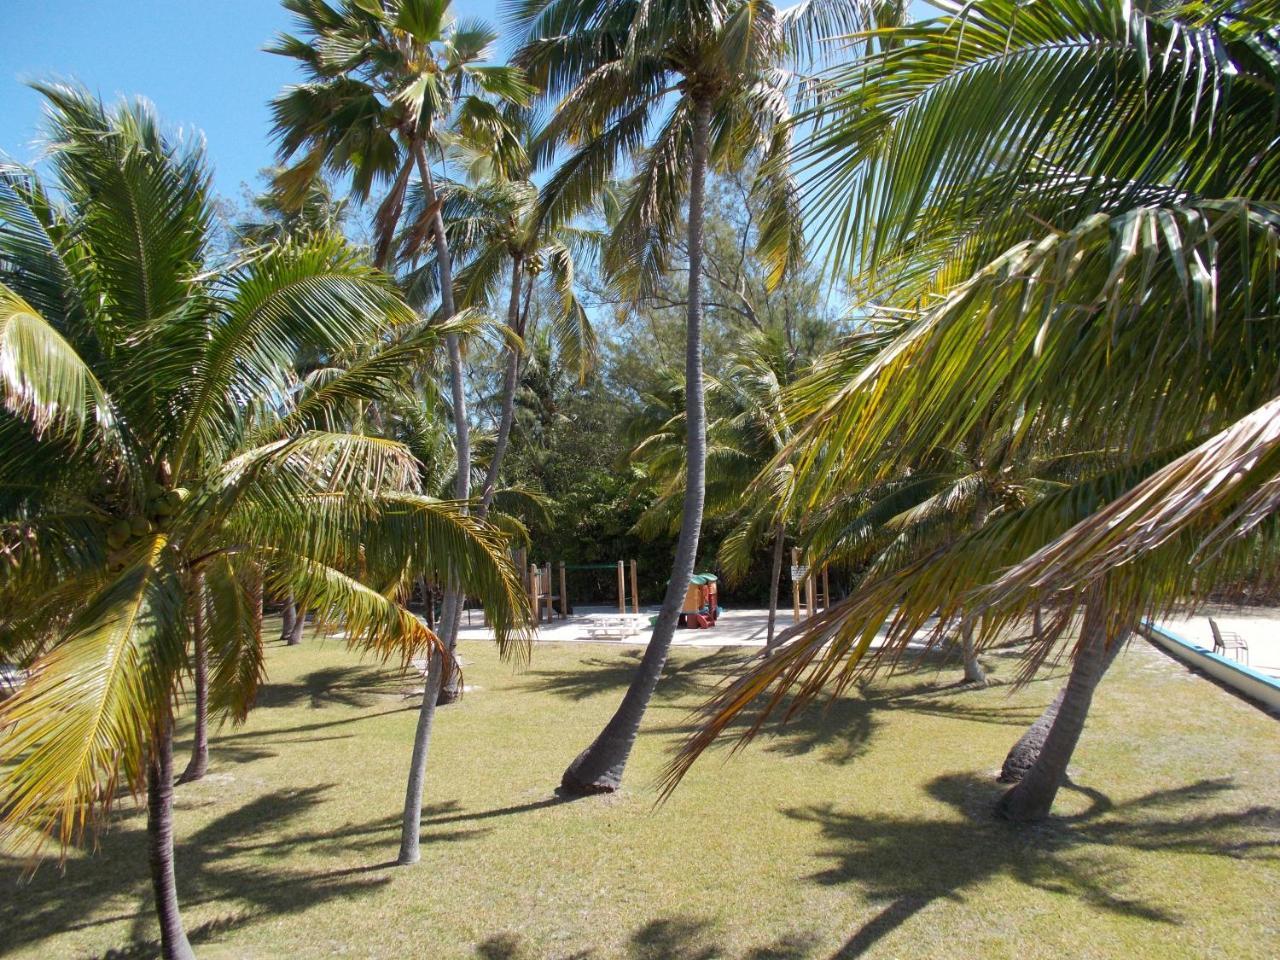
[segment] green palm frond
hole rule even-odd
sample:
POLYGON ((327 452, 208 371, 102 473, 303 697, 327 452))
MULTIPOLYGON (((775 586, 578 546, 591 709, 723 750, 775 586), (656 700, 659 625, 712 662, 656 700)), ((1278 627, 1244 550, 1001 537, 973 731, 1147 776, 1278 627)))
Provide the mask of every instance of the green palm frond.
POLYGON ((118 442, 114 412, 106 390, 72 345, 17 293, 0 283, 0 373, 5 409, 29 423, 38 434, 51 429, 79 440, 88 428, 99 441, 118 442))
POLYGON ((141 781, 153 724, 170 710, 170 685, 184 661, 186 634, 182 587, 166 537, 157 535, 140 542, 113 581, 84 604, 67 627, 65 637, 33 665, 32 679, 14 696, 0 705, 0 724, 7 732, 0 744, 0 763, 7 771, 0 789, 0 835, 34 845, 25 829, 57 835, 65 846, 81 835, 93 819, 109 810, 120 770, 135 790, 141 781))

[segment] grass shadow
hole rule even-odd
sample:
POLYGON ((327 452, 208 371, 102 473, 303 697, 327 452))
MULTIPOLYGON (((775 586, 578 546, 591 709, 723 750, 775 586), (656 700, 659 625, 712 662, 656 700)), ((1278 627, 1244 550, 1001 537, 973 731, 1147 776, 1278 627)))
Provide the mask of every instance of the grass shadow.
MULTIPOLYGON (((628 648, 615 657, 588 656, 582 658, 569 668, 554 670, 532 670, 522 675, 535 692, 544 692, 577 702, 602 694, 625 689, 633 678, 643 653, 642 649, 628 648)), ((723 648, 689 659, 669 659, 655 693, 655 699, 671 701, 698 694, 708 694, 731 669, 745 665, 753 655, 751 651, 743 652, 741 648, 723 648)))
MULTIPOLYGON (((732 954, 720 943, 715 924, 709 920, 685 915, 675 915, 649 921, 631 934, 621 956, 629 960, 804 960, 812 955, 817 938, 808 934, 780 936, 765 944, 732 954)), ((489 938, 475 947, 475 956, 480 960, 541 960, 547 955, 536 952, 522 934, 504 933, 489 938)), ((613 952, 603 953, 596 947, 565 954, 557 954, 554 960, 602 960, 619 955, 613 952)))
MULTIPOLYGON (((329 871, 272 870, 265 875, 257 858, 244 856, 255 851, 285 863, 290 846, 316 841, 318 833, 295 833, 277 840, 263 840, 321 802, 332 784, 301 789, 276 791, 258 797, 215 818, 178 844, 176 858, 179 891, 184 909, 207 903, 235 903, 244 909, 222 923, 224 928, 261 914, 280 915, 311 909, 332 899, 360 896, 390 879, 375 875, 383 864, 357 866, 329 871)), ((45 868, 28 877, 25 864, 9 858, 0 859, 0 889, 23 885, 23 897, 0 897, 0 924, 7 949, 36 943, 54 933, 127 920, 132 921, 131 944, 116 956, 145 956, 155 926, 146 856, 145 814, 140 810, 119 817, 111 830, 101 836, 93 857, 68 862, 62 870, 45 868), (108 903, 122 897, 138 905, 128 912, 102 916, 108 903)), ((214 936, 216 928, 201 929, 204 937, 214 936)))
POLYGON ((1020 827, 995 819, 991 811, 1002 787, 973 775, 948 775, 930 782, 929 793, 962 815, 948 819, 850 814, 825 804, 783 811, 790 817, 816 825, 830 846, 820 854, 833 864, 809 879, 823 885, 856 884, 872 902, 884 903, 883 909, 850 936, 831 960, 859 957, 936 900, 963 900, 966 892, 1002 875, 1037 889, 1074 896, 1102 909, 1153 923, 1176 924, 1182 919, 1165 908, 1123 895, 1108 848, 1125 847, 1139 850, 1205 854, 1233 858, 1280 859, 1280 810, 1264 806, 1216 814, 1184 815, 1179 810, 1234 789, 1229 780, 1207 780, 1176 789, 1154 792, 1119 805, 1091 788, 1067 785, 1090 800, 1086 811, 1072 816, 1056 817, 1034 827, 1020 827), (1259 827, 1270 827, 1270 835, 1259 839, 1259 827))

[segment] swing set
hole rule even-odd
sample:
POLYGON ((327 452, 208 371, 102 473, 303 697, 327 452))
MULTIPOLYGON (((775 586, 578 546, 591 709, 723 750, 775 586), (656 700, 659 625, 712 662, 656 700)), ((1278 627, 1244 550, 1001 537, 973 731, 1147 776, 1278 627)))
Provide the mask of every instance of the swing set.
POLYGON ((618 614, 626 614, 628 605, 628 571, 629 567, 630 604, 634 613, 640 614, 637 560, 592 564, 568 564, 560 560, 556 565, 558 577, 553 578, 553 565, 549 560, 541 565, 529 561, 523 547, 515 551, 515 565, 521 570, 523 582, 538 624, 542 624, 544 616, 549 624, 558 616, 566 620, 571 609, 568 590, 568 575, 569 571, 616 570, 618 614))

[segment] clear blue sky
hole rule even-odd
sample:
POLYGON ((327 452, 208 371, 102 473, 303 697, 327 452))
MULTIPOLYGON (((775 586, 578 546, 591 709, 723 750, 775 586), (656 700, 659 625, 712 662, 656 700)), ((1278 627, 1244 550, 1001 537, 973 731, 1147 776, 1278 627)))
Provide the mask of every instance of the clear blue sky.
MULTIPOLYGON (((40 97, 24 83, 41 79, 75 79, 112 102, 121 95, 144 95, 155 103, 166 125, 200 129, 206 136, 218 193, 239 201, 242 183, 254 184, 258 170, 272 162, 267 101, 284 85, 297 79, 290 62, 260 49, 279 31, 288 28, 290 18, 276 0, 38 0, 25 3, 6 3, 0 34, 0 152, 25 163, 36 159, 41 110, 40 97)), ((463 0, 454 4, 457 17, 478 16, 497 22, 496 0, 463 0)))

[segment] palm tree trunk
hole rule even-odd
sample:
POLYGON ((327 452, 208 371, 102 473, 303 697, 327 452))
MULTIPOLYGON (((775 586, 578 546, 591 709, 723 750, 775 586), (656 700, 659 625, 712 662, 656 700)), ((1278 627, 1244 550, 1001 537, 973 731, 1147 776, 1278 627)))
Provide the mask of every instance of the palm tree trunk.
POLYGON ((1059 788, 1065 780, 1068 765, 1083 729, 1093 695, 1098 683, 1127 637, 1127 631, 1107 641, 1107 609, 1102 588, 1094 588, 1086 602, 1080 642, 1067 683, 1057 702, 1056 713, 1037 756, 1024 777, 1001 798, 997 808, 999 815, 1017 822, 1028 822, 1042 819, 1048 815, 1059 788))
MULTIPOLYGON (((481 501, 477 514, 482 518, 486 517, 493 501, 502 461, 508 444, 514 417, 514 402, 518 384, 520 361, 520 349, 513 344, 508 344, 498 431, 493 454, 486 476, 481 501)), ((512 258, 512 275, 507 324, 513 335, 522 336, 520 320, 520 299, 523 258, 517 255, 512 258)))
POLYGON ((172 736, 171 720, 165 719, 154 735, 153 752, 148 762, 148 809, 147 820, 149 859, 155 901, 161 934, 162 957, 166 960, 194 960, 194 955, 183 926, 179 910, 174 863, 173 827, 172 736))
POLYGON ((288 645, 298 645, 302 642, 306 620, 306 609, 301 607, 297 607, 295 617, 292 628, 287 641, 288 645))
POLYGON ((195 730, 191 757, 178 782, 185 783, 197 781, 206 774, 208 762, 208 693, 207 670, 208 664, 204 599, 204 573, 197 572, 194 577, 191 606, 191 627, 192 631, 195 691, 195 730))
POLYGON ((686 332, 686 372, 687 472, 681 525, 671 575, 658 618, 642 661, 616 713, 591 745, 572 762, 563 774, 561 788, 567 794, 580 795, 618 790, 644 714, 665 665, 682 603, 694 570, 704 503, 706 440, 706 419, 701 348, 701 278, 703 247, 704 188, 708 152, 710 101, 702 96, 695 100, 688 217, 689 274, 686 332))
POLYGON ((784 558, 785 525, 779 522, 775 527, 771 575, 765 653, 766 657, 773 651, 781 576, 784 558))
POLYGON ((1036 720, 1022 735, 1010 750, 1004 761, 998 781, 1004 783, 1017 783, 1022 781, 1037 759, 1056 718, 1066 692, 1065 685, 1036 720))
MULTIPOLYGON (((451 333, 446 336, 454 423, 457 470, 455 493, 456 499, 464 503, 470 498, 471 457, 465 388, 460 342, 456 334, 451 333)), ((456 311, 452 285, 451 258, 444 224, 434 188, 434 181, 422 141, 416 141, 413 147, 425 200, 429 206, 435 207, 432 229, 441 297, 441 313, 444 320, 452 318, 456 311)), ((454 658, 462 601, 457 583, 447 584, 446 611, 452 611, 453 616, 442 616, 443 639, 449 657, 454 658)), ((440 703, 445 704, 455 702, 460 694, 456 671, 451 671, 449 681, 440 687, 440 703)))
MULTIPOLYGON (((419 842, 422 812, 422 794, 426 781, 426 757, 430 748, 436 703, 444 697, 447 704, 458 698, 455 691, 450 700, 443 683, 445 656, 451 663, 457 644, 457 609, 462 606, 457 581, 447 581, 438 634, 445 649, 444 655, 437 652, 431 657, 413 742, 413 753, 404 794, 404 813, 401 824, 401 846, 398 863, 411 864, 420 859, 419 842)), ((453 399, 454 448, 457 453, 457 498, 465 502, 471 496, 471 436, 467 428, 467 403, 462 381, 462 348, 455 333, 444 339, 449 352, 449 378, 453 399)), ((453 265, 449 255, 449 243, 435 195, 435 183, 426 156, 426 149, 419 140, 413 147, 425 200, 436 208, 431 227, 435 246, 435 264, 440 284, 440 310, 447 321, 454 315, 453 288, 453 265)), ((458 671, 448 671, 455 678, 458 671)))
POLYGON ((962 624, 961 628, 964 681, 971 684, 986 686, 988 682, 987 674, 979 661, 974 646, 972 623, 966 619, 962 624))
POLYGON ((402 837, 397 863, 403 865, 415 864, 420 860, 420 831, 421 809, 426 767, 436 704, 441 685, 444 661, 438 650, 430 658, 424 693, 416 730, 410 774, 407 786, 402 822, 402 837))
POLYGON ((292 638, 297 616, 297 609, 292 594, 290 594, 282 608, 282 628, 280 636, 281 641, 287 643, 292 643, 292 638))
MULTIPOLYGON (((1037 760, 1056 719, 1067 690, 1065 684, 1040 716, 1023 734, 1010 750, 1004 761, 998 781, 1005 783, 1018 783, 1024 779, 1037 760)), ((1104 674, 1116 657, 1124 641, 1123 636, 1107 648, 1105 662, 1102 668, 1104 674)), ((1037 623, 1037 638, 1042 635, 1042 627, 1037 623)), ((1038 620, 1040 615, 1037 609, 1036 614, 1038 620)))

